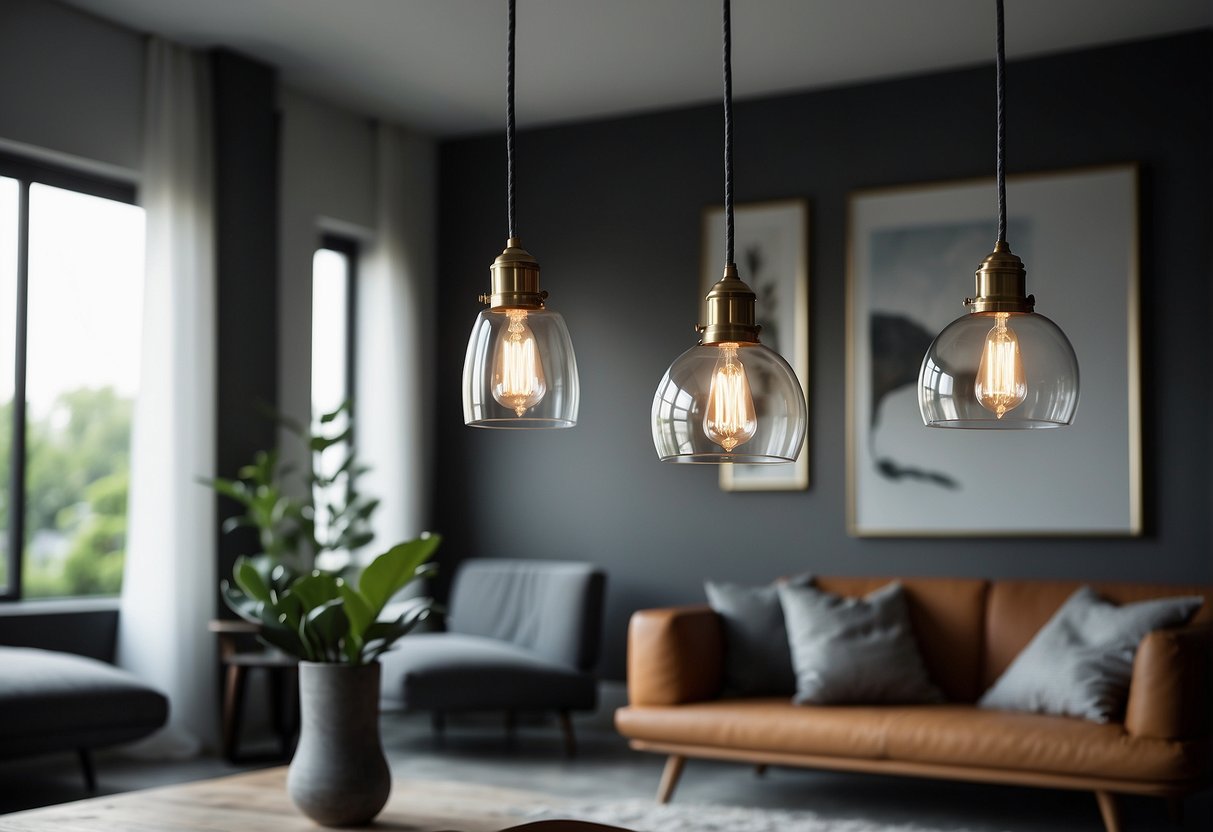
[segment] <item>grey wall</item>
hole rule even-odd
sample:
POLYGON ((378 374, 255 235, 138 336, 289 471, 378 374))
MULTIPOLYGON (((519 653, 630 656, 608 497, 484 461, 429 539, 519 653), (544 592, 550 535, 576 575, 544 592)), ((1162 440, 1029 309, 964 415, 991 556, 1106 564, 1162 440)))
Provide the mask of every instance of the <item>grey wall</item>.
MULTIPOLYGON (((504 147, 500 135, 446 142, 440 156, 438 452, 434 527, 446 534, 445 563, 469 556, 572 558, 596 561, 610 572, 604 671, 622 675, 626 618, 637 607, 700 600, 704 577, 758 582, 801 569, 836 574, 1024 576, 1208 582, 1213 579, 1210 549, 1209 289, 1211 36, 1206 32, 1011 64, 1008 83, 1009 170, 1021 172, 1130 161, 1142 163, 1142 308, 1147 536, 1138 540, 871 540, 848 538, 845 525, 845 246, 847 195, 854 189, 993 174, 993 72, 988 67, 736 105, 737 200, 807 197, 811 203, 811 490, 798 494, 721 493, 714 467, 662 466, 654 455, 648 423, 652 393, 667 363, 691 344, 699 275, 701 209, 721 199, 721 114, 714 106, 520 133, 518 144, 519 229, 525 245, 541 260, 552 306, 564 313, 574 338, 582 381, 581 422, 572 431, 484 432, 462 426, 459 386, 465 341, 487 283, 487 267, 504 242, 504 147), (622 304, 613 282, 635 290, 635 300, 622 304)), ((970 287, 957 275, 957 297, 970 287)))

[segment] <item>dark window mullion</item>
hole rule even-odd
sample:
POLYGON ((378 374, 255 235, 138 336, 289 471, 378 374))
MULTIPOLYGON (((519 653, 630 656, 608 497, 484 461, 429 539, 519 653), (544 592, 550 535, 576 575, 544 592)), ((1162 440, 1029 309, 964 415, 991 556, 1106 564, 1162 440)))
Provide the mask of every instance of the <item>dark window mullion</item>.
POLYGON ((10 467, 7 570, 7 577, 4 598, 17 599, 21 597, 25 526, 26 412, 26 373, 28 305, 29 215, 30 181, 18 180, 17 279, 14 382, 12 398, 12 438, 10 467))

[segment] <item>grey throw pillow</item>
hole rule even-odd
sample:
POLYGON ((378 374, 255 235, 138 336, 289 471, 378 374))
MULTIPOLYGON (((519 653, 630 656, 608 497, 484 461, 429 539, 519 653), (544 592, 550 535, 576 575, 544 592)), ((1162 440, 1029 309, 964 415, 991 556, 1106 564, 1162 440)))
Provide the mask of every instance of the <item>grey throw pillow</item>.
POLYGON ((861 598, 848 598, 809 587, 779 587, 779 595, 782 602, 796 680, 796 704, 918 703, 943 701, 943 696, 929 678, 913 636, 903 586, 895 581, 861 598))
MULTIPOLYGON (((706 581, 705 590, 710 605, 722 618, 725 636, 725 694, 741 696, 770 695, 791 695, 795 686, 783 615, 776 584, 753 587, 723 582, 706 581)), ((802 586, 811 582, 811 575, 803 574, 787 579, 787 584, 802 586)))
POLYGON ((1093 589, 1083 585, 1064 603, 981 699, 980 707, 1080 717, 1103 723, 1119 718, 1124 709, 1136 649, 1142 638, 1152 630, 1183 624, 1198 610, 1204 600, 1200 597, 1171 597, 1117 606, 1100 599, 1093 589))

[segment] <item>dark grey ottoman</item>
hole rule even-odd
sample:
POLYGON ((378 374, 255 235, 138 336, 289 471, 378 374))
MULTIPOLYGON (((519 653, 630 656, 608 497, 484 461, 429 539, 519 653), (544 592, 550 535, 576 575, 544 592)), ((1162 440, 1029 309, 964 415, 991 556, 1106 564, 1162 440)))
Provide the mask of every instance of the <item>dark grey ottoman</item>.
POLYGON ((165 696, 114 666, 72 654, 31 648, 0 647, 0 757, 16 757, 56 751, 79 751, 89 787, 94 788, 89 749, 141 739, 166 724, 169 703, 165 696))

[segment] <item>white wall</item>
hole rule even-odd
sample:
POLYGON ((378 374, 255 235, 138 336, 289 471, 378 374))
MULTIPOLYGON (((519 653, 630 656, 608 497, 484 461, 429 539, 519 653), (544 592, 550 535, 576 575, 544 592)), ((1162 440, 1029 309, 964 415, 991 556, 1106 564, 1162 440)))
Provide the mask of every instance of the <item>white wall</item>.
MULTIPOLYGON (((278 386, 280 412, 306 424, 310 421, 311 393, 310 387, 312 258, 324 230, 340 231, 368 245, 375 232, 375 161, 374 126, 371 120, 287 88, 279 89, 280 125, 279 287, 278 342, 279 363, 278 386)), ((281 438, 283 455, 305 471, 308 455, 285 433, 281 438)))
POLYGON ((357 446, 363 461, 373 466, 362 482, 363 490, 384 500, 375 521, 376 552, 428 529, 432 520, 430 498, 433 488, 433 441, 436 406, 434 392, 436 293, 436 203, 437 151, 433 140, 400 127, 380 125, 377 138, 378 188, 377 192, 378 232, 374 245, 367 250, 366 267, 359 279, 357 318, 357 446))
POLYGON ((45 157, 110 175, 133 179, 140 167, 144 62, 144 36, 47 0, 0 0, 0 148, 45 157))
MULTIPOLYGON (((352 236, 360 241, 355 339, 357 362, 354 394, 358 407, 357 442, 361 460, 373 467, 361 485, 367 493, 383 500, 375 522, 376 546, 385 547, 420 532, 427 516, 423 495, 430 491, 430 469, 426 456, 432 408, 423 394, 432 362, 429 327, 434 280, 436 157, 434 141, 398 128, 377 127, 368 119, 284 87, 280 93, 281 133, 279 324, 279 410, 304 424, 310 419, 311 291, 312 256, 324 230, 352 236)), ((297 450, 292 458, 301 469, 306 468, 306 453, 285 436, 282 453, 297 450)))

